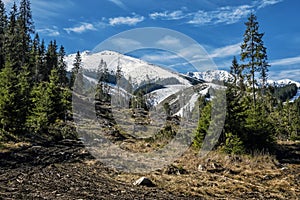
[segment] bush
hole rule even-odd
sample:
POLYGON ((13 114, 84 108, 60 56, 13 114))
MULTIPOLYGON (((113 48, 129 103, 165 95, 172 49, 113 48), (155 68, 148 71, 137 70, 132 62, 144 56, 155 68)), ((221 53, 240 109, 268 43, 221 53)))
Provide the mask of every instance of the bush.
POLYGON ((226 153, 231 154, 241 154, 245 153, 245 151, 243 143, 239 137, 238 136, 231 133, 226 133, 226 139, 225 143, 223 147, 223 151, 226 153))

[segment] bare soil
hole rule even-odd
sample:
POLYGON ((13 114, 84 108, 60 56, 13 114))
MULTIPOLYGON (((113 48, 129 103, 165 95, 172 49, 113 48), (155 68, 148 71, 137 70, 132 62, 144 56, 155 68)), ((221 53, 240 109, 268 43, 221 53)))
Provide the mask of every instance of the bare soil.
POLYGON ((254 156, 229 156, 213 152, 205 158, 199 158, 196 151, 190 150, 173 164, 159 170, 146 174, 131 174, 120 172, 105 166, 100 162, 93 158, 80 142, 71 140, 66 140, 53 144, 35 144, 25 143, 2 147, 0 153, 0 199, 299 199, 300 193, 300 143, 282 143, 278 144, 276 155, 258 153, 254 156), (154 182, 155 187, 135 186, 131 184, 141 176, 146 176, 154 182))

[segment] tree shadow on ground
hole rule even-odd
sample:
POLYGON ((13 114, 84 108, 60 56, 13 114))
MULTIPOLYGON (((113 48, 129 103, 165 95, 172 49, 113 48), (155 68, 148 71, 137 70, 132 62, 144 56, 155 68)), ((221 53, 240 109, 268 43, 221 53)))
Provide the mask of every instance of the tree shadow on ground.
POLYGON ((300 164, 300 142, 282 142, 278 144, 277 144, 275 152, 276 158, 280 163, 296 164, 300 164))

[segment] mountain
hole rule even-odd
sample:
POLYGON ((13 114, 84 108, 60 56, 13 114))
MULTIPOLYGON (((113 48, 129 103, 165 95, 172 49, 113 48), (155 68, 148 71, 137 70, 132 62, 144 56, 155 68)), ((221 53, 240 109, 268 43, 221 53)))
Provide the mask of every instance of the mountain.
MULTIPOLYGON (((203 95, 203 90, 207 89, 210 86, 202 81, 196 78, 170 71, 159 66, 146 62, 142 60, 125 55, 112 51, 105 51, 94 53, 85 50, 81 55, 83 70, 85 81, 89 83, 89 85, 95 85, 97 82, 97 73, 98 67, 102 59, 105 63, 106 62, 108 70, 111 76, 115 76, 118 65, 121 69, 123 86, 117 85, 113 81, 108 84, 111 86, 110 93, 114 95, 121 90, 122 95, 124 96, 133 94, 140 90, 145 91, 147 96, 151 96, 151 104, 154 106, 167 103, 174 104, 174 108, 173 113, 178 113, 178 115, 183 115, 182 109, 183 107, 187 108, 188 107, 192 110, 199 95, 203 95), (178 103, 179 95, 184 95, 184 101, 178 103), (128 91, 128 84, 133 90, 133 92, 128 91), (194 87, 200 83, 201 87, 194 87)), ((71 70, 76 54, 72 54, 67 56, 65 60, 70 71, 71 70)))
POLYGON ((296 84, 299 89, 300 87, 300 83, 289 79, 284 79, 280 80, 275 80, 277 81, 272 80, 268 80, 268 84, 272 86, 276 86, 278 87, 287 85, 292 84, 296 84))
MULTIPOLYGON (((84 71, 84 76, 87 82, 95 85, 97 82, 97 69, 101 61, 102 60, 107 63, 108 70, 112 75, 116 72, 118 64, 121 67, 123 78, 126 84, 131 84, 133 90, 146 89, 149 94, 155 97, 153 100, 153 105, 157 105, 161 103, 166 103, 166 99, 172 102, 174 100, 170 100, 170 96, 177 94, 195 85, 201 84, 203 85, 196 96, 190 95, 190 103, 194 105, 195 101, 199 95, 205 95, 208 91, 208 87, 218 87, 210 82, 229 81, 231 77, 230 73, 224 70, 209 70, 205 72, 189 72, 186 74, 181 74, 167 70, 159 66, 146 62, 142 60, 125 55, 112 51, 105 51, 94 53, 87 51, 81 52, 82 63, 84 71)), ((300 83, 298 82, 287 79, 281 80, 268 80, 269 85, 278 86, 278 87, 294 83, 300 88, 300 83)), ((76 54, 69 54, 65 60, 70 71, 71 70, 76 54)), ((115 83, 111 83, 112 88, 111 92, 117 92, 115 83)), ((123 94, 127 92, 125 86, 121 87, 123 94)), ((182 108, 178 108, 176 112, 179 113, 182 108)))
MULTIPOLYGON (((203 80, 207 82, 220 81, 228 81, 232 77, 230 73, 224 70, 207 70, 209 71, 201 72, 188 72, 187 75, 198 79, 203 80)), ((298 88, 300 88, 300 84, 299 82, 288 79, 284 79, 280 80, 269 80, 267 81, 268 85, 280 87, 291 84, 296 84, 298 88)))
POLYGON ((187 75, 191 77, 197 78, 198 79, 203 80, 207 82, 220 81, 228 81, 231 77, 230 73, 224 70, 207 70, 209 71, 201 72, 188 72, 187 75))
MULTIPOLYGON (((164 82, 164 85, 175 85, 179 84, 189 86, 191 86, 191 82, 186 78, 178 73, 172 72, 153 64, 148 63, 142 60, 128 56, 112 51, 104 51, 96 53, 92 53, 88 51, 81 52, 81 55, 83 68, 87 71, 96 72, 101 60, 105 61, 107 65, 109 72, 116 72, 117 66, 118 65, 121 67, 122 73, 124 77, 128 80, 130 76, 133 86, 138 87, 143 84, 147 81, 153 83, 164 82)), ((72 54, 67 56, 65 60, 67 64, 69 70, 73 67, 72 65, 76 54, 72 54)))

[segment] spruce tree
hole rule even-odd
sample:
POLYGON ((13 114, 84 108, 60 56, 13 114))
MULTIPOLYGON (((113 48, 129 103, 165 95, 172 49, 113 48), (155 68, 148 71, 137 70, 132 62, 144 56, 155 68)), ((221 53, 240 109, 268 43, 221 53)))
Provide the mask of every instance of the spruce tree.
POLYGON ((62 87, 66 87, 68 82, 67 73, 67 65, 65 61, 64 60, 66 54, 63 46, 61 46, 58 53, 58 63, 57 68, 58 66, 57 71, 58 69, 59 82, 62 87))
POLYGON ((39 52, 40 41, 38 33, 36 33, 34 38, 33 41, 31 48, 30 55, 30 63, 32 67, 31 68, 32 79, 36 84, 39 80, 39 78, 40 62, 41 58, 39 52))
POLYGON ((19 41, 19 32, 17 26, 17 14, 18 12, 16 4, 14 3, 11 9, 9 16, 9 18, 6 32, 5 33, 5 41, 4 46, 5 56, 5 60, 9 60, 9 61, 15 71, 20 71, 21 65, 20 66, 19 53, 20 53, 18 47, 20 46, 19 41))
POLYGON ((30 4, 29 0, 21 0, 20 3, 19 11, 17 19, 17 25, 19 37, 18 46, 19 55, 20 65, 22 66, 27 63, 29 62, 29 56, 31 41, 31 34, 35 33, 34 32, 34 29, 32 17, 30 4))
POLYGON ((64 121, 66 117, 66 113, 69 108, 69 100, 68 102, 69 95, 66 95, 66 92, 64 88, 60 87, 59 82, 59 78, 58 74, 57 69, 52 69, 49 78, 49 82, 42 82, 38 85, 33 88, 31 96, 31 99, 34 105, 28 118, 27 123, 35 133, 42 133, 44 134, 49 132, 49 127, 59 121, 64 121))
POLYGON ((244 63, 243 66, 246 71, 247 77, 248 75, 248 80, 252 88, 253 104, 254 107, 256 107, 256 93, 255 88, 256 84, 256 80, 255 76, 256 72, 262 71, 264 83, 265 84, 267 76, 266 76, 268 65, 266 60, 267 60, 266 48, 265 47, 262 38, 264 34, 259 32, 259 24, 255 15, 252 13, 245 24, 246 26, 246 30, 245 30, 243 42, 241 46, 241 59, 244 63))
POLYGON ((17 86, 18 82, 16 73, 13 69, 12 65, 9 61, 9 60, 5 62, 5 66, 4 67, 0 73, 0 129, 1 129, 6 132, 15 133, 17 132, 18 124, 18 109, 17 105, 18 99, 18 93, 17 86))
POLYGON ((36 76, 37 83, 38 83, 44 80, 47 80, 47 76, 48 70, 45 69, 47 68, 46 61, 46 48, 44 40, 42 40, 39 46, 38 51, 38 56, 36 72, 37 78, 36 76))
POLYGON ((47 51, 45 56, 45 60, 46 62, 41 71, 42 75, 42 81, 49 81, 49 77, 51 73, 52 69, 56 68, 57 70, 58 63, 57 46, 55 39, 54 41, 50 41, 49 46, 48 44, 47 51))
POLYGON ((203 107, 200 111, 199 109, 200 115, 200 119, 199 117, 198 125, 196 130, 195 137, 193 143, 194 146, 198 148, 200 148, 208 131, 209 126, 211 122, 211 111, 212 107, 211 106, 211 102, 206 102, 205 99, 201 98, 203 99, 199 99, 199 104, 202 108, 203 107))
POLYGON ((17 81, 18 81, 17 85, 17 89, 18 99, 15 103, 17 107, 18 115, 18 125, 20 129, 22 132, 26 131, 25 126, 26 120, 29 114, 31 107, 30 93, 32 88, 31 80, 32 76, 28 68, 29 68, 28 65, 24 65, 26 66, 23 66, 20 72, 17 76, 17 81))
POLYGON ((4 3, 0 0, 0 70, 4 67, 5 57, 4 45, 5 39, 5 33, 7 26, 7 17, 5 8, 4 3))
POLYGON ((70 83, 70 87, 71 89, 75 89, 78 92, 83 92, 84 84, 83 80, 83 76, 82 61, 81 56, 79 51, 77 51, 73 64, 73 67, 71 73, 70 83))

